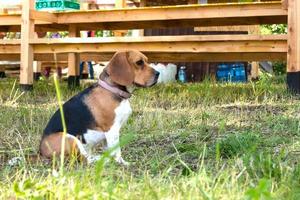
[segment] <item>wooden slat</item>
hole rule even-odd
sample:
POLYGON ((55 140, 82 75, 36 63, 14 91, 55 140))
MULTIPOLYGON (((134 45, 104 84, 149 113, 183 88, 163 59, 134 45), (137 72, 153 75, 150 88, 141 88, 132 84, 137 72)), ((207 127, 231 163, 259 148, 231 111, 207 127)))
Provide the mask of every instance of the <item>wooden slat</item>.
POLYGON ((160 36, 133 38, 126 38, 122 37, 118 38, 86 38, 83 40, 79 38, 70 38, 50 40, 40 39, 34 39, 29 43, 34 44, 35 53, 46 53, 53 52, 60 53, 75 52, 79 53, 88 52, 114 52, 118 50, 136 49, 145 52, 177 52, 200 53, 234 52, 238 53, 245 52, 287 52, 287 40, 286 35, 261 36, 257 35, 237 35, 233 37, 231 36, 160 36))
MULTIPOLYGON (((230 61, 263 61, 267 60, 272 61, 282 61, 286 60, 287 54, 285 53, 267 53, 269 54, 263 53, 160 53, 144 52, 146 56, 148 56, 150 62, 187 62, 185 61, 194 62, 209 61, 216 62, 221 61, 219 62, 230 61)), ((91 61, 89 60, 98 61, 109 61, 115 52, 110 53, 81 53, 80 56, 81 61, 91 61)), ((34 60, 41 61, 53 61, 54 57, 53 53, 48 53, 46 54, 35 54, 34 60)), ((19 54, 0 54, 0 60, 15 61, 19 61, 20 57, 19 54)), ((66 61, 68 58, 67 54, 57 54, 58 61, 66 61)))
POLYGON ((148 57, 150 62, 225 62, 246 61, 244 62, 253 61, 263 61, 267 60, 272 61, 282 61, 286 60, 286 53, 267 53, 269 54, 263 53, 199 53, 150 53, 144 52, 148 57))
POLYGON ((30 19, 34 20, 38 20, 46 22, 57 23, 58 21, 57 14, 53 13, 46 12, 42 12, 33 10, 30 10, 30 19))
POLYGON ((79 11, 58 13, 58 23, 79 23, 102 22, 112 22, 143 21, 170 20, 193 19, 203 19, 226 18, 254 17, 258 16, 267 17, 276 17, 274 16, 286 17, 287 12, 283 10, 280 3, 242 3, 240 4, 221 4, 199 5, 170 6, 160 7, 131 8, 123 9, 104 10, 86 11, 79 11))
POLYGON ((20 26, 21 24, 21 15, 17 14, 13 14, 9 15, 7 14, 5 15, 0 15, 0 26, 9 26, 16 25, 20 26))
MULTIPOLYGON (((31 39, 30 42, 34 47, 35 59, 40 59, 53 60, 53 53, 56 53, 60 59, 66 59, 65 55, 70 52, 81 53, 81 59, 100 60, 100 61, 109 60, 113 53, 119 50, 137 49, 147 54, 152 61, 214 61, 230 61, 239 60, 243 61, 280 60, 286 60, 287 46, 287 35, 236 35, 233 37, 230 35, 215 35, 213 36, 157 36, 133 38, 121 37, 113 38, 77 38, 51 39, 31 39)), ((0 45, 0 54, 10 55, 20 53, 20 49, 16 44, 18 41, 13 40, 11 45, 0 45)))
MULTIPOLYGON (((178 6, 158 7, 132 8, 108 10, 83 11, 56 13, 58 20, 58 25, 76 24, 81 30, 102 29, 120 30, 133 29, 155 28, 170 27, 183 27, 235 25, 245 25, 266 24, 287 23, 287 11, 283 9, 280 2, 268 2, 266 3, 253 3, 231 4, 224 4, 220 5, 216 4, 210 5, 190 5, 178 6)), ((0 26, 17 25, 21 24, 20 16, 16 15, 0 15, 0 26)), ((37 27, 49 24, 49 22, 37 21, 37 27)), ((67 27, 58 27, 61 28, 66 28, 67 31, 67 27)))
POLYGON ((158 36, 136 37, 115 37, 81 38, 70 38, 48 39, 31 39, 29 44, 78 44, 82 43, 83 44, 106 43, 131 43, 166 42, 208 42, 231 41, 275 41, 273 40, 282 41, 287 41, 287 35, 283 34, 281 35, 224 35, 191 35, 185 36, 187 35, 181 36, 158 36))
POLYGON ((121 51, 124 50, 133 49, 146 52, 163 52, 168 53, 176 52, 203 53, 215 53, 220 52, 224 53, 237 52, 263 52, 267 53, 272 52, 287 52, 287 46, 285 41, 255 41, 249 42, 244 42, 174 42, 170 43, 166 42, 157 42, 150 44, 152 45, 141 43, 134 43, 130 44, 122 43, 98 44, 81 45, 75 44, 63 44, 41 45, 35 45, 34 49, 36 53, 47 53, 51 52, 62 53, 73 52, 77 53, 90 52, 114 52, 117 50, 121 51))
POLYGON ((19 39, 2 39, 1 38, 0 43, 1 46, 6 45, 20 45, 21 44, 21 40, 19 39))
POLYGON ((59 23, 74 23, 78 24, 89 23, 87 24, 96 23, 107 28, 143 28, 167 26, 184 26, 196 25, 203 26, 204 23, 205 26, 226 25, 243 25, 266 23, 286 23, 287 19, 287 12, 281 8, 281 3, 256 3, 246 4, 200 5, 171 6, 167 7, 152 7, 131 9, 113 10, 105 11, 73 12, 63 13, 59 14, 59 23), (184 21, 179 25, 177 24, 180 20, 184 21), (248 20, 244 20, 246 16, 248 20))

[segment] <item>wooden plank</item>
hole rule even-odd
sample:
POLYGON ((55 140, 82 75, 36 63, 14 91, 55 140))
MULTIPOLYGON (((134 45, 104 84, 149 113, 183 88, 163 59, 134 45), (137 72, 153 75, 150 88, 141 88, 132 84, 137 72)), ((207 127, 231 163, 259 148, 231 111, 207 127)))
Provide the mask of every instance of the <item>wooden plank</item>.
MULTIPOLYGON (((59 31, 68 30, 68 26, 64 24, 50 24, 53 23, 48 21, 52 21, 56 22, 58 20, 54 19, 50 19, 52 18, 49 16, 54 16, 50 13, 43 12, 39 12, 36 15, 37 11, 32 11, 36 14, 31 14, 31 18, 39 18, 39 20, 36 20, 35 24, 39 26, 36 26, 36 30, 43 31, 59 31)), ((21 15, 17 14, 11 14, 9 15, 0 15, 0 30, 4 28, 5 29, 10 29, 7 31, 18 32, 21 30, 21 15)))
MULTIPOLYGON (((150 52, 144 52, 146 56, 148 56, 150 62, 187 62, 185 61, 193 62, 212 61, 210 62, 241 61, 263 61, 267 60, 272 61, 286 61, 287 53, 176 53, 168 52, 170 53, 150 52)), ((98 61, 109 61, 115 52, 109 53, 81 53, 79 58, 83 61, 91 61, 89 60, 98 61)), ((38 61, 53 61, 54 57, 53 53, 48 53, 46 54, 35 54, 34 59, 38 61)), ((21 55, 17 54, 0 54, 0 60, 15 61, 19 61, 21 55)), ((64 53, 65 54, 57 54, 57 61, 68 61, 68 54, 64 53)))
POLYGON ((274 61, 282 61, 286 60, 286 53, 267 53, 269 54, 261 53, 150 53, 144 52, 148 57, 150 62, 227 62, 244 61, 248 62, 249 61, 263 61, 267 60, 274 61))
MULTIPOLYGON (((114 52, 118 50, 137 49, 151 56, 158 61, 166 60, 171 61, 199 61, 210 60, 219 61, 248 60, 286 60, 287 44, 287 35, 236 35, 233 37, 230 35, 213 35, 211 36, 158 36, 131 38, 122 37, 112 38, 75 38, 53 39, 31 39, 30 42, 34 47, 35 59, 40 60, 54 60, 53 53, 57 53, 58 60, 68 59, 65 55, 71 52, 81 53, 81 59, 92 60, 99 60, 103 61, 110 58, 114 52)), ((6 54, 7 56, 14 57, 11 55, 20 53, 20 49, 18 45, 19 40, 11 40, 9 45, 0 45, 0 55, 6 54)), ((74 68, 72 75, 78 75, 74 68)), ((78 66, 73 60, 72 66, 78 66)))
POLYGON ((20 26, 21 24, 21 15, 17 14, 9 14, 11 15, 5 14, 7 15, 0 15, 0 26, 9 26, 16 25, 20 26))
POLYGON ((0 61, 20 61, 20 54, 19 54, 13 53, 15 54, 0 54, 0 61))
MULTIPOLYGON (((253 3, 231 4, 224 4, 220 5, 216 4, 210 5, 190 5, 178 6, 156 7, 132 8, 108 10, 80 11, 72 12, 56 13, 59 25, 75 24, 82 30, 100 29, 111 30, 137 29, 171 27, 183 27, 210 26, 245 25, 266 24, 287 23, 287 11, 282 9, 280 2, 268 2, 266 3, 253 3)), ((19 15, 0 15, 0 26, 15 25, 20 25, 21 21, 19 15)), ((49 22, 37 21, 37 27, 49 24, 49 22)), ((67 31, 67 27, 62 27, 66 29, 67 31)))
POLYGON ((20 30, 20 26, 16 25, 12 26, 0 26, 0 31, 3 32, 20 32, 21 28, 20 30))
POLYGON ((272 17, 264 16, 266 17, 254 16, 253 17, 225 18, 203 19, 192 19, 184 20, 186 19, 170 20, 137 21, 115 22, 105 22, 83 23, 77 23, 78 27, 82 30, 88 30, 90 26, 94 30, 102 30, 100 29, 109 30, 113 30, 136 29, 160 28, 184 27, 196 27, 207 26, 205 27, 214 26, 218 26, 241 25, 246 25, 269 24, 283 24, 287 23, 287 17, 276 16, 272 17))
POLYGON ((104 44, 91 44, 87 45, 77 44, 62 44, 40 45, 35 45, 35 53, 47 53, 51 52, 56 53, 64 53, 73 52, 77 53, 90 52, 99 52, 97 53, 106 52, 114 52, 117 50, 121 51, 124 50, 133 49, 146 52, 168 52, 172 53, 177 52, 202 53, 206 53, 208 52, 213 53, 222 52, 220 53, 241 52, 263 52, 267 53, 272 52, 287 52, 287 46, 286 41, 254 41, 250 42, 246 41, 242 42, 236 41, 238 42, 168 42, 155 42, 150 44, 140 43, 111 43, 103 45, 104 44))
MULTIPOLYGON (((20 48, 20 45, 0 45, 0 54, 1 56, 2 54, 5 59, 5 55, 14 54, 20 54, 21 51, 20 50, 21 46, 20 48)), ((4 59, 0 59, 1 60, 6 60, 4 59)))
POLYGON ((39 63, 41 63, 41 68, 49 67, 54 68, 67 68, 68 66, 68 62, 60 62, 62 61, 58 62, 43 62, 45 61, 39 63))
POLYGON ((30 19, 34 20, 38 20, 47 22, 56 23, 58 22, 57 14, 53 13, 46 12, 42 12, 34 10, 31 10, 30 13, 30 19))
MULTIPOLYGON (((112 53, 118 50, 136 49, 148 53, 157 53, 174 54, 178 53, 197 54, 221 53, 225 54, 230 53, 257 53, 266 54, 266 59, 269 53, 287 53, 287 35, 236 35, 233 37, 230 35, 212 35, 210 36, 158 36, 129 38, 124 37, 96 38, 75 38, 51 39, 31 39, 30 42, 34 47, 34 54, 51 54, 55 53, 60 54, 65 54, 70 52, 83 53, 112 53)), ((16 44, 19 40, 12 40, 10 45, 0 45, 0 54, 12 54, 20 52, 16 44)))
POLYGON ((286 18, 287 14, 281 7, 281 3, 253 3, 231 4, 227 4, 193 5, 175 6, 157 7, 133 8, 95 11, 83 11, 60 13, 58 15, 59 23, 81 23, 121 22, 150 21, 168 20, 197 19, 197 20, 204 19, 231 18, 242 18, 246 17, 250 18, 259 16, 264 17, 278 17, 286 18))
POLYGON ((157 36, 134 38, 118 37, 120 38, 85 38, 84 40, 79 38, 71 38, 50 40, 46 39, 35 39, 30 41, 31 44, 34 44, 36 53, 45 53, 52 52, 61 53, 74 52, 78 53, 89 52, 114 52, 118 50, 135 49, 146 52, 184 52, 203 53, 208 52, 212 53, 223 52, 280 52, 287 52, 287 40, 286 35, 274 35, 270 36, 252 35, 237 35, 233 37, 229 35, 219 35, 217 36, 157 36))
POLYGON ((20 45, 21 44, 21 40, 19 39, 2 39, 1 38, 0 43, 1 46, 8 45, 20 45))
POLYGON ((287 81, 289 89, 295 92, 300 93, 300 4, 299 0, 289 0, 288 3, 288 12, 289 16, 288 21, 288 40, 287 69, 287 81))
POLYGON ((105 43, 136 43, 159 42, 185 42, 183 41, 190 42, 208 42, 231 41, 275 41, 273 40, 280 41, 287 41, 287 35, 282 34, 280 35, 234 35, 234 37, 231 35, 201 35, 167 36, 157 36, 135 37, 115 37, 93 38, 70 38, 48 39, 31 39, 29 44, 78 44, 82 43, 82 44, 105 43))
POLYGON ((21 34, 22 35, 21 42, 21 57, 20 78, 20 85, 23 90, 30 90, 32 89, 33 81, 33 47, 30 43, 29 45, 29 40, 34 38, 35 29, 34 28, 34 20, 30 19, 30 10, 35 8, 34 7, 34 2, 33 0, 29 0, 27 1, 23 1, 22 13, 22 17, 21 34))
POLYGON ((231 32, 229 31, 236 32, 236 31, 243 32, 248 32, 250 28, 251 27, 247 25, 243 25, 241 26, 222 26, 206 27, 195 27, 194 30, 196 32, 231 32))

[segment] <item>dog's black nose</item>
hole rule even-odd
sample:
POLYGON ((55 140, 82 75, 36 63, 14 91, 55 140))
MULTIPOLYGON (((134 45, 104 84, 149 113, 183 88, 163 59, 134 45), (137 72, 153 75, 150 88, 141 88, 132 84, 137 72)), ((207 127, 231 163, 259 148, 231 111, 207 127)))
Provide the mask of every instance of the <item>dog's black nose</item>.
POLYGON ((160 72, 156 71, 155 72, 155 77, 158 78, 160 74, 160 72))

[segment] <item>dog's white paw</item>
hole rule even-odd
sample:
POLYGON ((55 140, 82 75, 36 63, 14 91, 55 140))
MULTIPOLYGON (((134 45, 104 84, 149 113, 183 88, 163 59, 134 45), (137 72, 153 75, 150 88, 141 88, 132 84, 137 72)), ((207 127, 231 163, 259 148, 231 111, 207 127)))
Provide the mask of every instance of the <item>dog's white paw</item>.
POLYGON ((93 164, 102 158, 101 157, 100 155, 95 155, 97 156, 90 156, 87 158, 88 164, 93 164))
POLYGON ((22 157, 15 157, 13 158, 8 161, 8 165, 11 167, 18 165, 20 165, 23 161, 24 163, 24 158, 22 157))
POLYGON ((124 166, 129 166, 130 164, 130 163, 126 161, 121 157, 115 159, 117 163, 118 163, 124 166))

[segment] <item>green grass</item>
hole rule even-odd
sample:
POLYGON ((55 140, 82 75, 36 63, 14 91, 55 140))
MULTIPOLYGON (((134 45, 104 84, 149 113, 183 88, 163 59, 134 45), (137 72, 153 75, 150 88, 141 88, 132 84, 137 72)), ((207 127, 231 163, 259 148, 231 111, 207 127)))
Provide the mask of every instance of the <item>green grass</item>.
MULTIPOLYGON (((105 165, 100 162, 92 166, 87 166, 81 163, 66 163, 63 175, 59 175, 59 165, 51 165, 44 163, 28 163, 12 168, 6 165, 3 160, 15 156, 36 153, 42 131, 50 117, 58 107, 54 83, 50 81, 42 81, 34 85, 35 91, 22 94, 12 80, 0 79, 0 199, 92 199, 283 199, 300 199, 300 166, 299 161, 300 139, 300 99, 287 92, 283 78, 274 79, 264 76, 259 82, 243 84, 218 84, 208 81, 198 84, 177 84, 159 85, 149 89, 138 89, 131 100, 133 113, 122 131, 121 138, 124 144, 122 148, 123 157, 132 164, 127 169, 112 162, 105 165)), ((61 83, 62 100, 66 100, 79 91, 68 91, 65 83, 61 83)))

